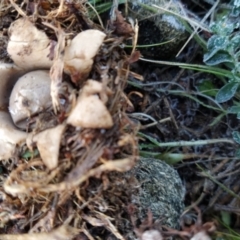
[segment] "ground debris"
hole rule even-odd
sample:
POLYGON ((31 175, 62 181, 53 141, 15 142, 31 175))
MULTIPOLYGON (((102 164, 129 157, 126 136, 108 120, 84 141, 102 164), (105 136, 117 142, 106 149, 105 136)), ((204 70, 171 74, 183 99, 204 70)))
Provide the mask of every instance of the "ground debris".
MULTIPOLYGON (((4 170, 4 175, 1 179, 2 198, 0 204, 1 208, 0 227, 0 239, 73 239, 76 235, 91 239, 107 236, 110 232, 118 239, 123 239, 122 235, 114 224, 114 219, 110 217, 108 211, 104 212, 102 204, 104 199, 103 190, 106 186, 107 174, 112 171, 125 172, 131 169, 135 165, 138 155, 136 132, 138 128, 129 119, 126 113, 127 101, 123 92, 127 82, 127 72, 120 69, 128 69, 127 56, 120 46, 125 37, 114 35, 94 23, 87 17, 86 2, 70 3, 63 1, 42 1, 38 2, 5 0, 0 3, 0 14, 9 14, 11 27, 8 35, 6 30, 0 34, 5 34, 3 40, 8 42, 8 50, 10 57, 17 53, 16 59, 12 59, 16 64, 28 71, 44 69, 51 78, 51 91, 52 103, 47 110, 41 107, 34 113, 29 112, 20 131, 27 135, 27 145, 21 142, 14 145, 15 154, 1 161, 1 166, 4 170), (82 114, 88 119, 82 124, 73 124, 70 120, 79 100, 86 111, 90 111, 90 115, 82 114), (29 59, 29 55, 42 52, 45 57, 29 59), (25 23, 28 34, 18 38, 19 33, 26 33, 20 30, 25 23), (108 119, 101 117, 102 112, 96 113, 100 104, 108 119), (101 230, 93 233, 94 226, 98 224, 101 230), (11 46, 17 43, 22 49, 17 50, 11 46), (21 59, 19 51, 25 56, 21 59), (89 105, 94 98, 93 105, 89 105), (94 120, 98 120, 97 127, 94 120), (36 44, 31 48, 31 43, 36 44), (42 116, 47 112, 47 117, 42 116)), ((6 45, 2 44, 1 51, 6 45)), ((4 23, 0 31, 5 27, 4 23)))
POLYGON ((1 240, 69 240, 73 239, 78 233, 80 231, 72 227, 63 225, 49 232, 34 233, 24 234, 4 234, 0 235, 1 240))

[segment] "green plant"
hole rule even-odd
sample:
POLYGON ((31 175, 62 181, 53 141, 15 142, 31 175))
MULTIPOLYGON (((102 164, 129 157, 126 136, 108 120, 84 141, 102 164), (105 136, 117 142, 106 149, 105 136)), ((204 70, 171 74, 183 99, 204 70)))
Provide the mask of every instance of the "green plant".
MULTIPOLYGON (((210 66, 214 66, 222 64, 231 71, 232 75, 227 83, 220 89, 216 95, 216 100, 219 104, 227 101, 233 98, 236 94, 240 87, 240 32, 239 27, 240 29, 239 21, 234 21, 233 15, 235 17, 240 17, 240 0, 234 0, 229 3, 233 5, 229 14, 222 17, 218 22, 214 22, 211 26, 211 30, 212 30, 214 34, 208 41, 207 47, 208 51, 204 56, 204 61, 206 65, 210 66)), ((228 113, 237 114, 237 118, 240 119, 240 106, 239 101, 234 101, 234 105, 229 108, 228 113)), ((233 131, 233 138, 236 142, 240 144, 240 133, 237 131, 233 131)), ((236 155, 240 156, 240 150, 236 151, 236 155)))
MULTIPOLYGON (((182 68, 190 69, 214 74, 219 77, 220 76, 228 78, 228 81, 222 79, 224 86, 217 92, 216 97, 216 102, 221 103, 226 102, 234 97, 240 85, 240 47, 239 22, 237 17, 240 16, 240 0, 234 0, 227 4, 228 10, 224 12, 223 16, 219 14, 222 17, 211 24, 210 29, 213 34, 210 38, 207 43, 207 49, 204 55, 203 60, 206 65, 207 66, 201 65, 178 63, 174 63, 159 61, 154 61, 155 63, 171 65, 177 65, 182 68)), ((229 113, 240 113, 240 107, 237 103, 236 105, 229 109, 229 113)))
MULTIPOLYGON (((219 109, 222 115, 219 115, 219 121, 225 114, 236 114, 238 119, 240 119, 240 94, 237 92, 240 88, 240 25, 238 20, 240 15, 240 0, 232 0, 226 6, 226 11, 216 14, 216 21, 211 24, 210 28, 213 34, 209 39, 207 43, 207 49, 203 57, 203 61, 206 65, 179 63, 142 59, 140 60, 174 66, 178 66, 182 68, 213 74, 219 78, 223 85, 220 89, 216 89, 216 88, 211 81, 207 79, 202 81, 198 86, 198 91, 204 95, 213 98, 215 98, 216 104, 221 104, 231 99, 233 100, 233 105, 229 107, 229 109, 225 110, 221 107, 219 109)), ((236 131, 233 131, 233 139, 240 144, 240 133, 236 131)), ((236 152, 236 156, 240 156, 240 150, 236 152)))
POLYGON ((231 227, 229 223, 228 224, 229 213, 224 212, 221 212, 221 219, 217 217, 214 217, 216 220, 220 225, 222 229, 222 231, 216 231, 213 239, 218 240, 240 240, 240 234, 233 229, 231 227))
POLYGON ((232 22, 225 16, 217 22, 215 22, 211 25, 211 29, 214 34, 208 41, 207 48, 207 53, 204 54, 204 61, 206 65, 211 66, 216 66, 220 64, 224 64, 226 68, 230 69, 232 74, 232 78, 230 78, 228 82, 219 90, 216 96, 217 102, 222 103, 227 101, 231 99, 235 94, 240 84, 240 79, 239 75, 240 71, 240 64, 239 60, 240 54, 240 38, 239 31, 234 31, 239 28, 239 23, 232 22))

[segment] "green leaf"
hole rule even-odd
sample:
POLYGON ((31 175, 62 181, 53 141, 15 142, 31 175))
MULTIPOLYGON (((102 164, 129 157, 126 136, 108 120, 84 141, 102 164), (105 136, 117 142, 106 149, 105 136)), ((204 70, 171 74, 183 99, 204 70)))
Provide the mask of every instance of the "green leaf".
POLYGON ((217 22, 214 22, 210 27, 212 31, 218 35, 223 36, 228 36, 233 32, 235 28, 235 24, 229 21, 228 20, 225 16, 222 19, 217 22))
POLYGON ((211 66, 220 64, 221 63, 225 63, 227 62, 234 63, 233 59, 232 59, 231 55, 226 52, 217 52, 217 53, 210 58, 209 57, 206 61, 204 58, 204 62, 208 65, 211 66))
POLYGON ((227 50, 227 49, 229 45, 229 41, 228 37, 224 36, 219 36, 213 35, 208 41, 207 45, 208 51, 204 56, 203 61, 205 62, 207 61, 217 53, 218 51, 223 50, 227 50))
POLYGON ((221 211, 220 214, 221 214, 221 218, 223 222, 224 223, 228 226, 230 226, 231 220, 231 214, 228 212, 221 211))
POLYGON ((184 160, 184 154, 178 153, 163 153, 165 154, 161 154, 159 155, 159 159, 160 159, 170 165, 173 165, 178 163, 184 160))
POLYGON ((235 153, 235 157, 240 158, 240 149, 238 148, 235 153))
POLYGON ((221 88, 217 94, 216 99, 216 100, 218 103, 222 103, 227 101, 231 99, 234 96, 239 85, 239 83, 235 82, 232 82, 228 83, 221 88))
POLYGON ((233 131, 232 134, 234 141, 238 143, 239 145, 240 143, 240 133, 237 131, 233 131))
POLYGON ((227 36, 223 36, 213 35, 208 41, 207 46, 208 50, 220 49, 224 49, 224 47, 228 45, 229 41, 227 36))
POLYGON ((23 153, 21 157, 25 159, 29 159, 37 156, 39 155, 39 153, 37 149, 32 152, 29 150, 28 150, 24 153, 23 153))
POLYGON ((153 144, 156 146, 160 146, 160 143, 154 138, 141 132, 138 132, 138 135, 141 137, 143 137, 147 139, 153 144))
POLYGON ((152 150, 156 148, 156 145, 148 143, 143 143, 139 144, 139 149, 142 150, 149 149, 147 150, 152 150))
POLYGON ((233 106, 229 108, 228 113, 232 114, 236 114, 240 113, 240 106, 233 106))
POLYGON ((240 83, 240 77, 238 76, 236 71, 234 70, 236 69, 232 70, 234 82, 236 82, 240 83))
POLYGON ((214 120, 208 125, 211 127, 212 127, 220 122, 222 119, 226 114, 224 113, 219 114, 215 119, 214 117, 214 120))
POLYGON ((150 158, 151 157, 158 158, 159 157, 159 153, 155 152, 145 151, 139 151, 139 155, 143 157, 150 158))
POLYGON ((235 50, 239 48, 240 44, 240 35, 236 35, 231 39, 231 43, 232 43, 235 50))
POLYGON ((200 82, 197 86, 198 91, 199 91, 204 94, 212 97, 215 97, 217 93, 217 90, 215 90, 216 88, 211 80, 204 80, 200 82))

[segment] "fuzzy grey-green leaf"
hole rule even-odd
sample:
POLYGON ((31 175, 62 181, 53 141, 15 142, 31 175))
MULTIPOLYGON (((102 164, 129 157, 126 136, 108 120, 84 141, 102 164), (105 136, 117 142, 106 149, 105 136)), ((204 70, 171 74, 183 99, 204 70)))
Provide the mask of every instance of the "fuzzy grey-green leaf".
POLYGON ((234 96, 239 85, 239 83, 235 82, 232 82, 228 83, 221 88, 217 94, 216 99, 216 100, 218 103, 222 103, 227 101, 231 99, 234 96))
POLYGON ((210 58, 207 59, 209 60, 204 61, 207 65, 212 66, 217 65, 221 63, 226 63, 226 62, 230 63, 234 63, 234 62, 231 56, 226 52, 218 52, 210 58))
POLYGON ((235 142, 238 142, 236 143, 240 144, 240 133, 237 131, 233 131, 232 135, 235 142))
POLYGON ((231 108, 227 111, 229 112, 227 113, 236 114, 240 113, 240 106, 234 106, 230 107, 231 108))

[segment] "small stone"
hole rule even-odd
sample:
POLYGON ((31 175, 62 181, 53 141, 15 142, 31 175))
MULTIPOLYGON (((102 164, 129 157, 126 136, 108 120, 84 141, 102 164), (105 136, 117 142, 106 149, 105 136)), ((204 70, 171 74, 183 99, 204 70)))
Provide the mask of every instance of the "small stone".
POLYGON ((130 6, 129 16, 135 19, 138 19, 139 26, 138 41, 137 45, 148 45, 161 43, 169 41, 168 43, 158 46, 144 48, 140 48, 141 54, 146 57, 157 59, 169 59, 179 51, 187 38, 188 35, 183 24, 181 22, 177 17, 170 14, 162 11, 158 13, 154 13, 154 12, 140 5, 143 4, 148 6, 155 5, 167 8, 169 10, 182 15, 181 10, 179 6, 179 0, 172 1, 169 8, 169 1, 163 0, 129 0, 130 6))
POLYGON ((134 240, 138 239, 134 233, 134 229, 139 227, 149 219, 149 211, 152 215, 151 221, 161 228, 162 225, 172 228, 178 229, 181 215, 184 210, 184 206, 185 188, 176 170, 164 162, 160 160, 152 158, 140 158, 134 168, 129 171, 124 173, 112 172, 108 176, 111 183, 111 188, 104 193, 105 199, 108 199, 108 204, 114 211, 114 216, 124 216, 124 218, 119 217, 115 219, 115 224, 122 235, 129 240, 134 240))
POLYGON ((180 216, 184 209, 184 204, 183 204, 185 193, 185 189, 179 176, 176 170, 164 162, 160 160, 149 158, 141 158, 137 164, 130 172, 126 173, 126 178, 136 178, 135 186, 131 186, 133 191, 131 198, 132 203, 137 207, 138 211, 136 212, 136 216, 142 223, 147 217, 148 210, 150 210, 153 216, 153 220, 160 220, 162 224, 172 228, 178 228, 179 224, 180 216))

